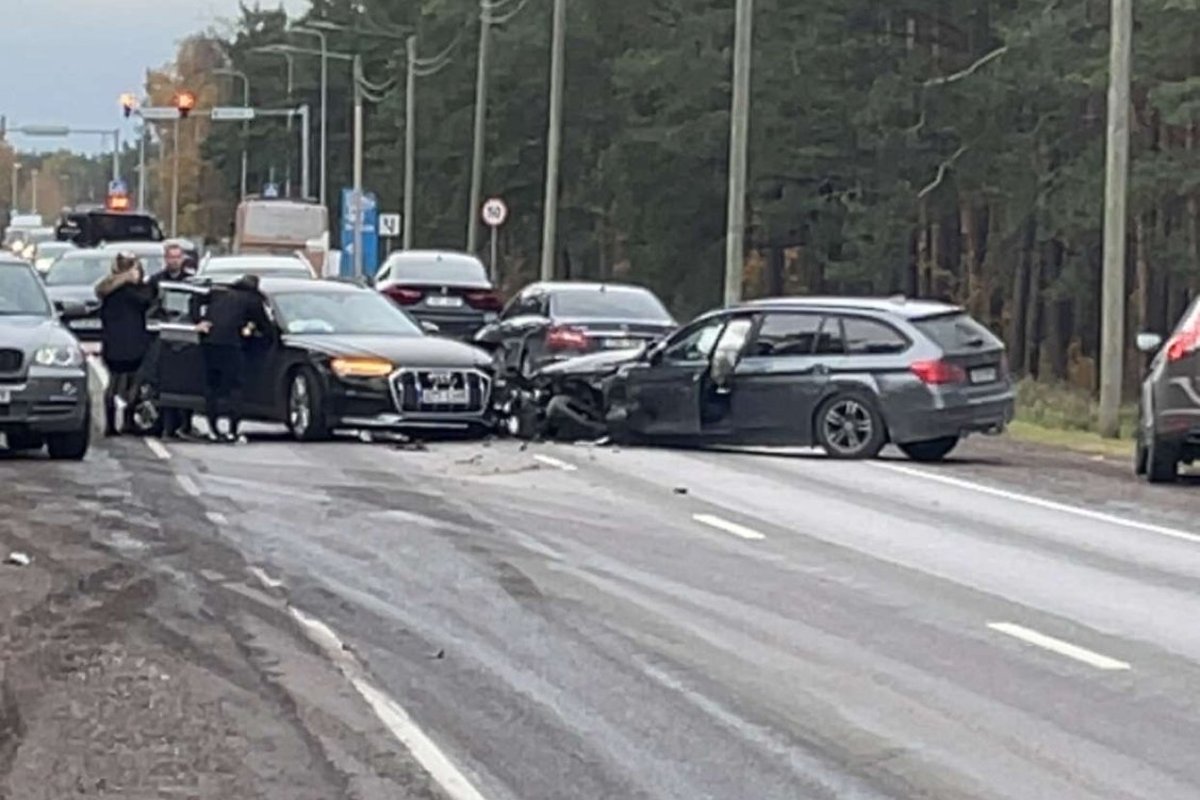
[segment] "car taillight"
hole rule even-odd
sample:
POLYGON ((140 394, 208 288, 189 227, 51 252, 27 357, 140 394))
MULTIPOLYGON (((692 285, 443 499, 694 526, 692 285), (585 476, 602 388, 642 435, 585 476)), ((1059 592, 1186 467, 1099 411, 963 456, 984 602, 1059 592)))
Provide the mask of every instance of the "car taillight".
POLYGON ((1166 346, 1166 355, 1168 362, 1179 361, 1193 353, 1200 347, 1200 325, 1188 329, 1182 330, 1170 338, 1166 346))
POLYGON ((909 369, 924 383, 928 385, 944 385, 965 382, 967 373, 960 367, 943 360, 932 360, 930 361, 919 361, 912 364, 909 369))
POLYGON ((389 298, 402 305, 413 305, 421 301, 423 294, 420 290, 400 287, 389 287, 383 291, 389 298))
POLYGON ((586 350, 590 343, 586 333, 574 328, 563 326, 557 326, 549 329, 546 334, 545 341, 546 347, 551 350, 586 350))
POLYGON ((466 293, 465 298, 468 304, 473 308, 484 311, 500 311, 502 307, 502 301, 499 295, 493 291, 475 291, 466 293))

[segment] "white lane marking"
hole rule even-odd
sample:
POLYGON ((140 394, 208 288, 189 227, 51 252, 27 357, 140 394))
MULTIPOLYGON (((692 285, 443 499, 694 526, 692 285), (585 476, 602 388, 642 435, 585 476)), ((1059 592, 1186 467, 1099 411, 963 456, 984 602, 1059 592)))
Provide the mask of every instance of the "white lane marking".
POLYGON ((324 623, 308 616, 294 608, 288 608, 291 614, 301 625, 312 642, 322 648, 397 740, 407 747, 414 757, 452 800, 484 800, 483 796, 451 760, 419 727, 396 701, 366 679, 364 670, 335 633, 324 623))
POLYGON ((198 497, 201 495, 201 491, 197 484, 187 475, 177 475, 176 480, 185 492, 194 497, 198 497))
POLYGON ((168 460, 172 457, 166 446, 156 439, 150 438, 143 439, 147 446, 155 456, 162 460, 168 460))
POLYGON ((693 514, 693 520, 697 522, 733 535, 740 538, 753 541, 763 540, 767 537, 759 532, 750 528, 714 515, 704 514, 693 514))
POLYGON ((222 512, 210 511, 206 513, 207 518, 216 525, 221 526, 226 526, 230 523, 228 519, 222 512))
POLYGON ((869 462, 872 466, 1007 500, 1018 502, 1054 511, 1067 513, 1105 523, 1129 528, 1193 543, 1200 543, 1200 534, 1192 533, 1159 525, 1137 521, 1105 513, 1006 490, 991 487, 955 478, 931 473, 923 470, 876 462, 869 462))
POLYGON ((248 568, 248 572, 260 582, 265 587, 272 590, 280 588, 284 586, 284 582, 270 577, 262 568, 256 566, 248 568))
POLYGON ((578 470, 577 466, 553 457, 540 454, 534 454, 533 459, 545 465, 567 472, 573 472, 578 470))
POLYGON ((1004 622, 987 623, 989 628, 1036 646, 1084 663, 1101 670, 1114 671, 1131 669, 1131 665, 1126 663, 1016 624, 1004 622))

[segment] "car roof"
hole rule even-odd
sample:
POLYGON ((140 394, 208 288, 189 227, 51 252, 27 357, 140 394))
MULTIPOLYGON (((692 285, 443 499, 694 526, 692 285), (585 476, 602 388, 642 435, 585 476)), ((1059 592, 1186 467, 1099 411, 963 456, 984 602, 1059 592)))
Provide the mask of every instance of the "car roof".
POLYGON ((645 287, 632 284, 579 281, 546 281, 532 284, 522 291, 524 292, 543 292, 548 293, 598 291, 614 291, 618 292, 633 291, 641 293, 652 291, 645 287))
POLYGON ((106 249, 80 248, 76 248, 63 253, 60 259, 82 260, 87 259, 95 260, 100 259, 112 260, 115 256, 116 250, 111 251, 106 249))
POLYGON ((165 250, 165 243, 140 240, 133 241, 120 241, 106 242, 100 249, 107 252, 114 252, 129 251, 138 254, 152 253, 156 254, 161 253, 165 250))
POLYGON ((772 298, 750 301, 735 307, 745 309, 756 309, 799 310, 803 309, 861 311, 892 314, 907 319, 917 319, 946 314, 958 313, 963 310, 960 306, 932 300, 909 299, 902 296, 884 298, 874 297, 792 297, 772 298))
POLYGON ((274 276, 260 278, 260 289, 265 293, 271 295, 306 291, 310 292, 317 288, 332 294, 336 293, 347 294, 357 292, 366 292, 376 294, 371 290, 350 282, 323 280, 315 278, 310 279, 274 276))
POLYGON ((454 262, 468 262, 474 264, 481 264, 481 260, 471 254, 455 251, 425 250, 406 250, 393 253, 388 257, 387 262, 394 264, 401 264, 412 261, 420 261, 425 262, 432 260, 454 262))

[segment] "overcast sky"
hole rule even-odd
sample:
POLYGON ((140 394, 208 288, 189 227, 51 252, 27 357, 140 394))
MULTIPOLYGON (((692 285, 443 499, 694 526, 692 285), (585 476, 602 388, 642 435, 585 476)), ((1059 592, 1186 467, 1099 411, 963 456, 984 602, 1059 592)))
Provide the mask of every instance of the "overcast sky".
MULTIPOLYGON (((47 124, 111 128, 123 123, 117 101, 122 92, 140 90, 146 67, 158 67, 172 60, 178 40, 238 15, 239 0, 0 0, 0 113, 8 116, 9 124, 47 124)), ((57 149, 63 141, 9 137, 20 150, 57 149)), ((269 9, 283 5, 295 13, 308 6, 306 0, 248 0, 269 9)), ((72 149, 98 150, 98 136, 67 142, 72 149)))

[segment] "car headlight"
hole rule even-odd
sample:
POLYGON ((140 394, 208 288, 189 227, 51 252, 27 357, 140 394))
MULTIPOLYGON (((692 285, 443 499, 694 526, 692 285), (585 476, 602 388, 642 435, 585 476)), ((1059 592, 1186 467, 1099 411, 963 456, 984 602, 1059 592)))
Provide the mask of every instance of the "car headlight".
POLYGON ((382 359, 367 357, 336 357, 331 360, 330 365, 334 373, 340 377, 379 378, 388 376, 395 370, 395 366, 390 362, 382 359))
POLYGON ((80 348, 73 346, 64 346, 60 347, 43 347, 35 352, 33 362, 38 365, 49 367, 74 367, 81 366, 84 362, 84 354, 80 348))

